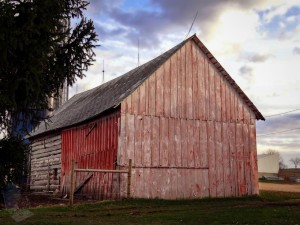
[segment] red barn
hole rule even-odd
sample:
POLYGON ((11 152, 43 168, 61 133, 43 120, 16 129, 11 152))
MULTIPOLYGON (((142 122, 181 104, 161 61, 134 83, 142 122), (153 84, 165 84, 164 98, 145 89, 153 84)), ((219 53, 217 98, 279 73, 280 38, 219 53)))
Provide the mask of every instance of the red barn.
MULTIPOLYGON (((252 195, 258 193, 257 156, 256 145, 256 120, 264 120, 263 116, 230 76, 198 38, 194 35, 158 57, 113 80, 95 88, 76 95, 55 112, 47 126, 42 123, 32 136, 31 171, 31 190, 51 190, 58 189, 64 193, 68 190, 70 179, 70 164, 72 159, 76 160, 78 168, 109 169, 124 169, 128 167, 128 160, 132 159, 131 197, 140 198, 153 198, 174 199, 252 195)), ((79 192, 95 199, 126 197, 126 175, 94 173, 79 192)), ((87 174, 77 173, 77 184, 81 183, 87 174)))

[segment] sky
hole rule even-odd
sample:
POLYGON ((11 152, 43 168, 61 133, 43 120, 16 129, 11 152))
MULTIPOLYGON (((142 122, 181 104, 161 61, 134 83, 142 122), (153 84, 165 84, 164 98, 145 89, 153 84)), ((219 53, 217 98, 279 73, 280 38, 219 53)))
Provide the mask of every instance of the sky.
POLYGON ((198 11, 197 17, 191 30, 189 36, 195 33, 262 113, 266 117, 266 121, 257 121, 257 142, 258 154, 262 154, 270 148, 279 152, 288 166, 292 166, 289 161, 290 157, 300 156, 300 109, 300 92, 300 0, 212 0, 208 1, 200 0, 91 0, 86 12, 87 17, 93 20, 99 40, 99 47, 95 48, 96 60, 87 72, 85 78, 76 82, 70 89, 70 96, 97 86, 103 82, 102 70, 105 70, 104 82, 117 77, 134 68, 138 65, 138 45, 139 47, 140 65, 159 55, 185 39, 195 16, 198 11), (278 116, 270 116, 294 110, 297 111, 278 116), (288 132, 278 133, 289 129, 295 129, 288 132))

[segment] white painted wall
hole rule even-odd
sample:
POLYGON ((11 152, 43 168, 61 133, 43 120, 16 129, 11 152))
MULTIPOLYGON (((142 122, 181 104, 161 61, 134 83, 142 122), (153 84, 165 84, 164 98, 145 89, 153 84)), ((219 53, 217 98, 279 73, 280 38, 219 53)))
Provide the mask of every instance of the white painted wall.
POLYGON ((258 155, 258 172, 261 173, 273 173, 277 174, 279 170, 279 154, 275 153, 277 154, 268 155, 264 154, 262 155, 258 155))

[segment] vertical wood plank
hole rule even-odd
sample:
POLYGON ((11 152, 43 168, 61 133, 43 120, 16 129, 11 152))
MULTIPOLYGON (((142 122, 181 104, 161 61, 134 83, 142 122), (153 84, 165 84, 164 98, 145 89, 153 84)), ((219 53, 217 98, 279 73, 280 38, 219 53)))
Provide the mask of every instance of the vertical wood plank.
POLYGON ((156 95, 156 105, 155 112, 157 116, 162 116, 163 114, 163 110, 164 104, 163 106, 164 100, 164 95, 163 91, 164 87, 164 82, 163 78, 164 74, 164 67, 160 67, 156 72, 156 91, 155 89, 156 95))
POLYGON ((132 103, 131 104, 132 109, 132 113, 135 115, 137 115, 139 111, 139 88, 138 88, 131 94, 132 98, 131 96, 132 103))
POLYGON ((215 149, 216 167, 216 179, 217 197, 224 197, 224 180, 223 173, 225 168, 223 166, 223 161, 222 142, 222 124, 219 122, 215 122, 215 149))
POLYGON ((181 49, 181 69, 182 73, 181 74, 181 82, 182 86, 181 91, 181 100, 182 112, 181 118, 187 118, 187 101, 186 97, 187 95, 186 80, 187 76, 186 69, 186 45, 183 45, 181 49))
POLYGON ((198 79, 198 73, 197 54, 197 50, 198 46, 195 46, 195 43, 192 43, 192 78, 193 78, 192 82, 192 86, 193 94, 192 92, 193 98, 192 104, 193 106, 193 114, 192 118, 195 119, 199 119, 199 103, 198 105, 199 98, 198 89, 199 91, 198 84, 199 84, 198 79))
POLYGON ((208 151, 208 140, 207 133, 208 135, 207 126, 207 122, 205 122, 201 121, 200 124, 200 155, 200 167, 208 167, 209 165, 208 160, 209 156, 208 151))
POLYGON ((130 114, 132 113, 131 100, 131 95, 129 95, 126 99, 126 103, 127 107, 126 108, 126 112, 130 114))
POLYGON ((145 82, 138 88, 140 89, 139 92, 139 115, 145 115, 146 113, 146 105, 145 92, 146 94, 145 86, 145 82))
POLYGON ((241 100, 238 98, 237 97, 238 103, 237 101, 238 113, 238 122, 243 122, 243 106, 241 100))
POLYGON ((216 101, 216 121, 221 121, 222 113, 222 108, 221 93, 220 80, 220 76, 218 72, 216 70, 214 74, 215 78, 215 85, 216 101))
POLYGON ((177 170, 176 168, 171 168, 170 171, 170 199, 176 199, 177 197, 177 170))
POLYGON ((164 64, 164 75, 163 73, 164 85, 163 89, 164 91, 164 100, 163 98, 164 106, 164 115, 166 116, 170 116, 171 104, 171 76, 170 71, 171 73, 170 65, 171 67, 171 62, 169 58, 164 64))
POLYGON ((222 112, 221 115, 222 113, 221 117, 223 122, 227 122, 226 119, 227 118, 226 115, 226 85, 223 77, 222 76, 220 80, 221 92, 221 108, 222 112))
POLYGON ((173 118, 169 118, 169 143, 168 147, 169 157, 169 166, 174 167, 176 166, 176 154, 175 132, 175 119, 173 118))
POLYGON ((160 102, 159 99, 156 98, 160 96, 157 96, 156 84, 156 80, 157 74, 155 73, 156 74, 152 74, 149 78, 149 105, 148 103, 149 109, 149 115, 155 115, 156 111, 156 106, 157 102, 160 102), (157 99, 158 101, 155 100, 157 99))
MULTIPOLYGON (((142 133, 143 131, 143 166, 150 167, 151 165, 151 134, 152 136, 151 127, 151 118, 148 116, 144 116, 143 119, 144 127, 142 133)), ((157 151, 159 149, 152 149, 153 151, 157 151)))
POLYGON ((198 53, 197 55, 198 73, 197 71, 198 77, 198 103, 199 107, 198 111, 199 113, 198 117, 200 120, 204 120, 206 112, 205 111, 205 70, 204 59, 202 53, 199 51, 196 52, 198 53))
POLYGON ((224 176, 223 174, 224 180, 224 193, 225 197, 233 196, 232 195, 232 191, 231 187, 234 180, 232 179, 230 159, 231 159, 229 141, 231 137, 229 134, 230 130, 229 129, 229 124, 223 122, 222 125, 222 144, 223 160, 224 176))
POLYGON ((188 155, 188 166, 191 168, 193 168, 195 165, 194 146, 194 120, 187 120, 188 126, 188 141, 187 145, 188 155))
POLYGON ((133 166, 142 166, 142 136, 143 124, 142 117, 140 116, 134 116, 135 120, 134 125, 134 155, 133 166))
POLYGON ((238 123, 236 126, 236 143, 237 155, 238 173, 238 184, 239 188, 238 190, 239 192, 239 196, 242 196, 246 194, 245 177, 244 159, 243 138, 243 129, 242 124, 238 123))
POLYGON ((159 143, 160 137, 160 132, 159 117, 151 117, 152 123, 151 141, 151 152, 152 166, 155 167, 159 166, 160 165, 159 160, 160 162, 160 147, 159 143))
POLYGON ((187 121, 186 119, 182 119, 181 122, 181 153, 182 167, 187 167, 188 165, 188 150, 187 141, 188 137, 187 132, 187 121))
POLYGON ((160 166, 168 166, 168 130, 168 119, 163 117, 160 117, 160 153, 160 166))
POLYGON ((194 125, 194 143, 193 148, 195 164, 195 167, 198 168, 201 166, 201 162, 200 161, 201 157, 204 157, 201 155, 200 142, 200 122, 199 120, 195 120, 194 125))
POLYGON ((127 158, 126 141, 126 129, 125 131, 126 123, 126 116, 125 114, 121 114, 119 125, 119 135, 118 140, 119 138, 118 145, 118 153, 119 159, 118 161, 119 165, 124 165, 124 162, 129 160, 127 158))
POLYGON ((210 116, 209 116, 211 112, 210 109, 210 88, 209 71, 209 63, 207 58, 204 58, 204 63, 205 67, 204 71, 205 79, 205 115, 204 120, 209 120, 210 118, 210 116))
POLYGON ((251 172, 252 190, 252 194, 258 194, 258 175, 257 158, 256 139, 256 128, 255 123, 254 125, 250 125, 250 135, 249 139, 250 145, 250 154, 251 172))
POLYGON ((229 86, 228 82, 226 82, 226 122, 230 122, 231 112, 231 97, 230 99, 231 92, 231 88, 229 86))
POLYGON ((184 76, 183 75, 183 70, 181 61, 182 57, 181 48, 178 52, 177 57, 177 89, 177 112, 178 118, 182 118, 183 116, 182 110, 183 110, 182 92, 183 86, 182 80, 184 76))
POLYGON ((175 149, 176 155, 176 165, 177 167, 181 167, 182 165, 182 158, 181 141, 181 119, 176 119, 175 122, 175 132, 174 136, 175 146, 174 146, 176 150, 175 149))
POLYGON ((178 101, 177 95, 178 89, 178 80, 177 82, 178 74, 177 59, 178 53, 175 53, 171 58, 171 95, 171 117, 176 118, 178 118, 178 111, 177 113, 178 101))
POLYGON ((229 126, 229 144, 230 162, 231 180, 231 191, 233 196, 238 196, 238 189, 237 172, 238 174, 237 167, 237 163, 236 144, 236 124, 234 123, 230 123, 229 126))
POLYGON ((144 191, 143 198, 149 199, 150 197, 151 199, 151 185, 150 180, 151 182, 150 174, 150 170, 152 169, 148 168, 144 168, 143 170, 144 180, 144 191))
POLYGON ((210 197, 217 197, 216 180, 216 167, 215 148, 215 133, 214 122, 210 121, 207 121, 208 140, 208 144, 209 160, 209 181, 210 197))
POLYGON ((209 92, 210 98, 209 102, 210 106, 209 116, 209 120, 215 120, 216 118, 216 96, 215 83, 214 74, 214 70, 213 66, 209 63, 209 92))
POLYGON ((243 133, 244 151, 244 158, 245 172, 246 190, 246 194, 251 195, 252 191, 251 171, 250 160, 250 153, 249 136, 249 131, 248 124, 243 124, 243 133))
POLYGON ((236 120, 236 112, 237 114, 235 99, 236 101, 236 95, 235 91, 231 88, 230 101, 230 110, 231 108, 230 116, 230 120, 231 122, 235 122, 236 120))
MULTIPOLYGON (((129 159, 134 159, 134 137, 135 131, 134 127, 135 119, 134 115, 126 114, 126 136, 127 138, 126 143, 126 147, 128 158, 129 159)), ((124 165, 127 165, 128 163, 129 162, 125 162, 124 165)), ((134 161, 133 164, 135 163, 134 161)))
POLYGON ((192 82, 193 82, 192 63, 192 45, 191 41, 190 41, 186 43, 186 101, 187 105, 186 106, 187 114, 187 118, 192 119, 193 117, 193 92, 192 88, 193 86, 192 82))

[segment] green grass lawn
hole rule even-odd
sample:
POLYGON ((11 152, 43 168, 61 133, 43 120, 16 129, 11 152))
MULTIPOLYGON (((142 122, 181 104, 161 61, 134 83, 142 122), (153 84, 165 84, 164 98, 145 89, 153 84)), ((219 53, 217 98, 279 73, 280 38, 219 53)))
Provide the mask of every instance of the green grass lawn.
POLYGON ((17 223, 12 218, 13 213, 6 210, 0 211, 0 224, 42 224, 73 224, 77 225, 100 224, 195 224, 292 224, 300 224, 300 193, 261 192, 260 196, 237 198, 213 199, 185 200, 178 200, 174 201, 164 200, 145 200, 141 199, 137 200, 109 201, 90 204, 79 204, 72 208, 64 206, 58 206, 39 208, 32 208, 28 210, 34 214, 27 219, 17 223))

